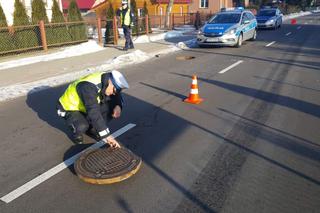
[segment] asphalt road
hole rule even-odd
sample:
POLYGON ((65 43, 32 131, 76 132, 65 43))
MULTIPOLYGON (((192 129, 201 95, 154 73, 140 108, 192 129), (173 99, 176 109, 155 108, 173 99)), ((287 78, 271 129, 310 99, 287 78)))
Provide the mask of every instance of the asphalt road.
MULTIPOLYGON (((123 144, 143 159, 143 166, 137 174, 124 182, 111 185, 92 185, 82 182, 74 173, 72 168, 66 169, 9 203, 0 202, 0 212, 42 212, 218 212, 289 212, 319 212, 320 206, 320 61, 320 13, 298 19, 298 25, 284 24, 282 28, 276 31, 268 30, 258 31, 258 41, 247 42, 240 48, 193 48, 168 55, 161 55, 145 63, 129 67, 121 70, 127 75, 131 88, 125 92, 126 106, 122 118, 109 124, 113 132, 129 123, 138 125, 118 138, 123 144), (198 75, 200 95, 205 101, 199 105, 191 105, 181 102, 189 93, 192 73, 198 75), (241 60, 243 62, 222 74, 218 72, 241 60), (176 60, 176 56, 194 56, 194 59, 185 61, 176 60), (272 42, 276 42, 267 47, 272 42)), ((55 103, 66 87, 66 85, 56 88, 52 88, 10 101, 0 103, 0 117, 1 121, 0 136, 0 198, 72 156, 93 143, 92 139, 86 137, 86 145, 74 146, 67 135, 68 131, 63 122, 55 114, 55 103)))

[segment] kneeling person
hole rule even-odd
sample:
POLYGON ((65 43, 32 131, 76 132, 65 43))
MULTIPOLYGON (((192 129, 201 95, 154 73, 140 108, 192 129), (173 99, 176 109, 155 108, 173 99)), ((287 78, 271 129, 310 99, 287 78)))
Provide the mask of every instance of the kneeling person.
POLYGON ((119 71, 114 70, 110 72, 99 72, 88 75, 70 84, 63 95, 60 97, 57 108, 59 116, 64 118, 68 126, 72 129, 74 142, 78 144, 83 143, 83 134, 87 132, 94 132, 112 147, 120 147, 119 143, 110 135, 109 129, 107 126, 107 122, 114 118, 120 117, 123 105, 122 102, 121 90, 123 89, 130 88, 125 78, 119 71))

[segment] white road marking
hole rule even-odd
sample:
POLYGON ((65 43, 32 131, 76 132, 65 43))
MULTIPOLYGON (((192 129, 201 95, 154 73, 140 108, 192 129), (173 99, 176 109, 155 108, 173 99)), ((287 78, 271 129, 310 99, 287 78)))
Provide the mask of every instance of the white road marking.
POLYGON ((298 25, 297 30, 301 29, 301 26, 299 26, 298 25))
POLYGON ((288 36, 292 34, 291 32, 290 32, 285 35, 288 36))
POLYGON ((222 74, 235 67, 244 62, 241 60, 239 60, 239 61, 224 69, 219 72, 221 74, 222 74))
POLYGON ((274 41, 270 43, 265 46, 268 47, 274 44, 275 43, 277 42, 275 41, 274 41))
MULTIPOLYGON (((52 177, 68 167, 73 164, 80 155, 84 152, 90 149, 96 149, 101 147, 106 144, 102 140, 73 156, 44 173, 40 175, 28 182, 16 189, 4 196, 0 199, 1 200, 6 203, 9 203, 20 196, 52 177)), ((113 133, 112 136, 115 138, 121 135, 132 128, 136 126, 136 124, 134 124, 130 123, 113 133)))

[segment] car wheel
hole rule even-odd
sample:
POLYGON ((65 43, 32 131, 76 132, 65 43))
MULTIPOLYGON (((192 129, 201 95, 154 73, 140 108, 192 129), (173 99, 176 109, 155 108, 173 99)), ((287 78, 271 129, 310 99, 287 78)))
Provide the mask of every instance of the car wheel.
POLYGON ((257 37, 257 30, 255 28, 254 33, 251 39, 249 40, 251 41, 255 41, 257 37))
POLYGON ((236 47, 238 48, 242 46, 243 38, 242 32, 238 37, 238 40, 235 46, 236 47))

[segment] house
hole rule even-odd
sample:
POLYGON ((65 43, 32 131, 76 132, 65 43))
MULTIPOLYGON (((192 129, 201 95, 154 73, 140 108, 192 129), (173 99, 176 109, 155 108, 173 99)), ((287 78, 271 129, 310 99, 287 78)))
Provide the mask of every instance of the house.
MULTIPOLYGON (((0 0, 0 3, 2 7, 6 17, 9 26, 13 24, 14 4, 15 0, 0 0)), ((55 0, 44 0, 46 11, 49 21, 51 20, 52 15, 52 11, 53 1, 55 0)), ((28 16, 31 17, 32 10, 31 7, 32 0, 20 0, 24 5, 26 9, 28 16)), ((62 1, 60 0, 56 0, 58 3, 60 7, 60 8, 62 12, 62 1)))
POLYGON ((249 6, 250 2, 249 0, 233 0, 233 5, 236 6, 241 6, 245 7, 249 6))
MULTIPOLYGON (((136 3, 138 11, 138 15, 140 16, 145 2, 147 3, 147 7, 148 9, 149 15, 165 15, 167 6, 169 1, 170 0, 136 0, 136 3)), ((121 7, 121 0, 96 0, 95 4, 92 6, 92 10, 96 11, 97 16, 104 17, 105 17, 106 13, 106 8, 108 8, 111 1, 113 6, 116 9, 121 7)), ((189 5, 191 1, 192 0, 174 0, 174 4, 172 10, 172 12, 176 14, 180 14, 187 13, 189 9, 189 5)))
POLYGON ((231 0, 193 0, 190 6, 189 12, 192 13, 194 13, 198 11, 201 13, 214 13, 220 11, 221 8, 233 7, 233 1, 231 0))
MULTIPOLYGON (((81 13, 85 13, 89 11, 95 2, 95 0, 76 0, 76 2, 78 6, 79 10, 80 8, 81 13)), ((63 13, 64 12, 66 14, 68 10, 69 5, 71 1, 72 0, 62 0, 63 13)))

